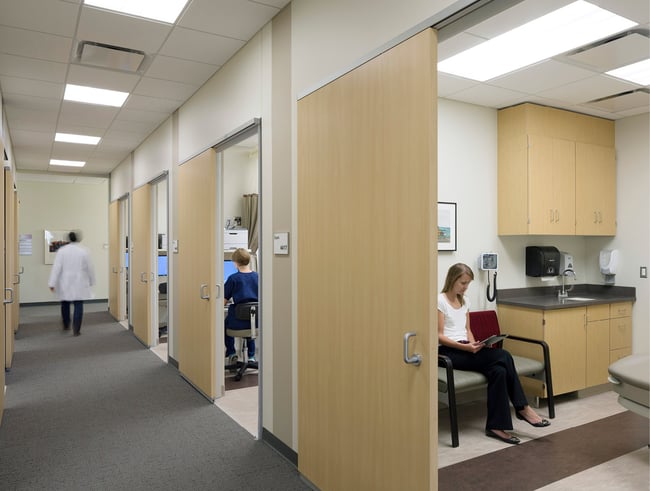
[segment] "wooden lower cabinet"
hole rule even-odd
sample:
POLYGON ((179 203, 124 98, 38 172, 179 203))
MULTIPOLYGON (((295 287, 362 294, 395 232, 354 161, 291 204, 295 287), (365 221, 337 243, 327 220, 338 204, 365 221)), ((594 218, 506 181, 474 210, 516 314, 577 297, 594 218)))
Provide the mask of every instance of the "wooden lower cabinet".
MULTIPOLYGON (((505 305, 498 305, 498 313, 501 330, 505 333, 543 340, 548 344, 550 352, 554 391, 557 395, 607 383, 608 366, 617 359, 631 354, 632 328, 631 316, 632 302, 621 302, 551 310, 544 310, 505 305)), ((541 360, 541 353, 514 341, 507 340, 504 347, 514 354, 534 358, 541 360)), ((545 388, 542 389, 538 396, 545 397, 545 388)))

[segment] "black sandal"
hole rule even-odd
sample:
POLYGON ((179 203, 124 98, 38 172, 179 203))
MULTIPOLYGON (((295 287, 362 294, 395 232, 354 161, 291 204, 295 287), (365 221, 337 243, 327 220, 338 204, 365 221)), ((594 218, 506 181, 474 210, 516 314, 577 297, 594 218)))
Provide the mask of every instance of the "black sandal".
POLYGON ((534 423, 530 422, 528 419, 523 416, 518 412, 515 412, 516 418, 523 421, 527 422, 529 424, 534 427, 545 427, 550 426, 550 422, 548 420, 544 419, 543 418, 540 422, 534 423))

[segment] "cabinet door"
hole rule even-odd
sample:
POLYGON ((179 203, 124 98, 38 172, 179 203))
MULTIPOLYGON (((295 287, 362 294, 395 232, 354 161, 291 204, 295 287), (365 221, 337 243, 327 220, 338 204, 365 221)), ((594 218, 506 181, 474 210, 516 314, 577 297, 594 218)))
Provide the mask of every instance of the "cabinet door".
POLYGON ((586 384, 586 335, 585 320, 586 312, 585 307, 544 311, 544 338, 550 349, 552 375, 553 379, 554 393, 559 394, 575 391, 585 388, 586 384))
POLYGON ((632 344, 632 317, 621 317, 619 318, 612 318, 610 321, 610 349, 630 348, 632 344))
POLYGON ((586 351, 586 386, 588 387, 607 383, 609 360, 610 339, 609 330, 609 320, 600 320, 593 322, 587 322, 587 328, 586 351))
POLYGON ((528 177, 529 195, 528 199, 529 217, 529 234, 570 235, 575 235, 575 143, 571 141, 537 135, 529 135, 528 162, 528 177))
POLYGON ((616 171, 615 148, 585 143, 576 143, 576 186, 575 190, 576 198, 576 235, 616 235, 616 171))

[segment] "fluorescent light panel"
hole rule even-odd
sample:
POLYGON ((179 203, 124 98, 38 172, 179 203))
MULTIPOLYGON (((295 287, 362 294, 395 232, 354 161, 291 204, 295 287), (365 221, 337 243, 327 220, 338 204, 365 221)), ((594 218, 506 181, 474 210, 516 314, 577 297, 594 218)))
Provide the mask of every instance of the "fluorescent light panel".
POLYGON ((84 4, 127 14, 168 23, 174 23, 189 0, 90 0, 85 0, 84 4))
POLYGON ((650 59, 646 59, 623 67, 606 72, 606 74, 641 85, 647 86, 650 85, 650 59))
POLYGON ((635 22, 617 15, 584 1, 580 0, 552 12, 440 62, 437 67, 439 71, 478 81, 485 81, 587 44, 637 25, 635 22))
POLYGON ((84 167, 86 163, 87 162, 81 161, 59 160, 55 159, 51 159, 50 161, 50 165, 58 166, 79 167, 84 167))
POLYGON ((72 143, 93 145, 97 145, 101 138, 92 136, 81 135, 62 133, 56 133, 55 137, 55 141, 60 142, 72 143))
POLYGON ((121 107, 124 103, 129 94, 129 93, 104 89, 100 89, 91 87, 68 84, 67 83, 64 95, 65 100, 116 107, 121 107))

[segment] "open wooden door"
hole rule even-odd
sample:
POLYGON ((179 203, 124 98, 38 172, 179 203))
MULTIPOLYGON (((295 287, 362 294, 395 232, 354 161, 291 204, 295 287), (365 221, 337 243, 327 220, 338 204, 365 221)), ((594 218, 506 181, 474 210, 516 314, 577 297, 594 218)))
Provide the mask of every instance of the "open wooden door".
POLYGON ((217 308, 223 308, 223 294, 217 289, 216 265, 216 223, 217 201, 216 152, 210 149, 180 166, 178 173, 178 240, 177 273, 175 281, 178 286, 176 307, 179 311, 177 330, 179 371, 191 384, 212 401, 217 395, 216 368, 216 318, 217 308))
POLYGON ((5 368, 11 368, 13 361, 15 333, 16 328, 14 320, 15 312, 14 306, 19 278, 16 266, 16 251, 17 245, 14 240, 15 210, 14 182, 10 169, 4 169, 4 236, 5 246, 4 250, 5 288, 5 302, 6 302, 4 315, 5 319, 5 335, 6 339, 5 352, 5 368))
POLYGON ((298 101, 298 448, 300 472, 321 490, 418 490, 437 489, 437 390, 436 321, 437 217, 437 135, 436 34, 429 28, 298 101), (407 346, 408 355, 421 354, 421 365, 405 362, 405 336, 414 333, 407 346))
POLYGON ((131 311, 128 316, 135 335, 146 347, 152 346, 152 308, 156 284, 155 276, 152 270, 152 254, 154 249, 152 223, 151 187, 148 183, 133 191, 132 202, 132 228, 129 243, 130 254, 129 263, 131 270, 131 311))
MULTIPOLYGON (((1 425, 4 408, 5 392, 5 370, 3 369, 6 364, 2 363, 0 370, 0 423, 1 425)), ((3 362, 6 355, 6 334, 5 315, 0 315, 0 353, 2 354, 3 362)), ((0 189, 2 196, 0 196, 0 229, 4 229, 4 184, 0 189)), ((4 261, 0 261, 0 278, 5 278, 5 272, 4 261)), ((0 140, 0 152, 4 154, 4 146, 0 140)), ((4 236, 0 237, 2 249, 4 249, 4 236)), ((6 305, 2 305, 3 310, 6 305)))
POLYGON ((115 200, 109 204, 109 286, 108 309, 113 318, 119 321, 121 320, 120 315, 118 291, 120 278, 120 257, 122 250, 120 246, 119 221, 119 201, 115 200))
POLYGON ((14 333, 18 332, 20 317, 20 286, 22 270, 19 259, 18 228, 19 204, 18 192, 14 184, 12 193, 13 207, 13 220, 12 229, 13 233, 11 238, 13 250, 14 285, 14 301, 12 305, 12 320, 14 333))

